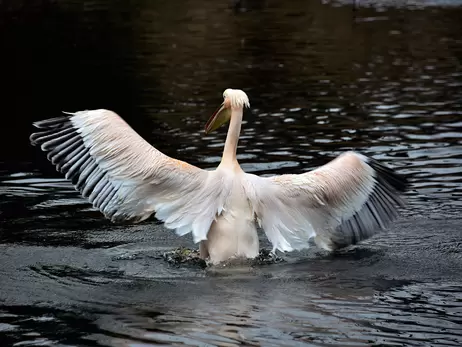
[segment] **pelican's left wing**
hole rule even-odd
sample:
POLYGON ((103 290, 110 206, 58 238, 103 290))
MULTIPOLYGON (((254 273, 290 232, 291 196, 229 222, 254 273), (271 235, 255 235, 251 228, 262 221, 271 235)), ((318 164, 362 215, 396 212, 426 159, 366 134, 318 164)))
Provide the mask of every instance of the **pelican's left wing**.
POLYGON ((399 207, 403 205, 401 194, 407 187, 407 179, 372 159, 354 152, 346 152, 325 165, 307 173, 296 175, 291 174, 269 177, 262 177, 246 174, 247 194, 262 228, 273 245, 273 250, 289 251, 308 247, 308 240, 314 236, 317 244, 326 249, 331 250, 347 246, 368 238, 388 226, 397 216, 399 207))
POLYGON ((81 193, 86 198, 110 220, 138 222, 146 219, 155 212, 158 219, 162 220, 167 228, 175 229, 180 236, 192 231, 195 242, 205 239, 210 226, 216 215, 221 213, 228 191, 227 181, 221 172, 203 170, 187 163, 166 156, 148 143, 114 112, 106 110, 92 110, 73 113, 67 116, 40 121, 33 124, 41 131, 31 135, 30 140, 33 145, 40 145, 42 150, 48 152, 47 157, 56 167, 81 193))

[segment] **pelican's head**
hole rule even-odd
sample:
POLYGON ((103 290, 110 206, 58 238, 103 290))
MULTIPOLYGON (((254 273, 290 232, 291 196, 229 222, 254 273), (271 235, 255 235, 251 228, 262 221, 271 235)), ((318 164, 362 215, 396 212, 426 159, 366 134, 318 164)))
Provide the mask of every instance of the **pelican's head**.
POLYGON ((205 126, 205 133, 207 134, 217 129, 231 119, 232 110, 235 109, 235 110, 239 109, 241 110, 245 107, 250 107, 249 99, 244 91, 237 89, 231 89, 227 88, 223 93, 224 101, 207 122, 205 126))

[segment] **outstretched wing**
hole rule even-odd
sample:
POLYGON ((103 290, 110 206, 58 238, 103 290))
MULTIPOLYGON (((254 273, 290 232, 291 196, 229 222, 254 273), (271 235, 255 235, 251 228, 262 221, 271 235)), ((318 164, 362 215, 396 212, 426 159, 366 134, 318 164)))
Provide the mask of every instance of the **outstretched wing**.
POLYGON ((40 145, 42 150, 48 152, 47 157, 66 178, 72 182, 76 189, 108 218, 113 221, 141 222, 156 212, 156 217, 164 222, 167 228, 176 229, 178 234, 183 235, 191 231, 196 242, 205 239, 210 226, 216 215, 221 213, 227 193, 226 177, 219 171, 206 171, 182 161, 170 158, 153 147, 135 132, 126 122, 113 112, 101 109, 71 113, 67 116, 40 121, 33 124, 41 131, 31 135, 30 140, 33 145, 40 145))
POLYGON ((248 174, 247 193, 262 227, 275 248, 284 251, 307 248, 309 239, 315 236, 315 241, 323 248, 331 250, 347 246, 368 238, 385 228, 397 217, 399 208, 404 203, 400 195, 407 188, 407 179, 376 161, 363 155, 352 152, 346 152, 325 165, 307 173, 296 175, 291 174, 269 177, 260 177, 248 174))

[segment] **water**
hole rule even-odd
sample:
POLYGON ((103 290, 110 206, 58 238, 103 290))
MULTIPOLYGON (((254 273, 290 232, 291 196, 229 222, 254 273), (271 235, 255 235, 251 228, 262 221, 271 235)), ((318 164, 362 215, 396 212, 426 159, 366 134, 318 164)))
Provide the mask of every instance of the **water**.
MULTIPOLYGON (((462 342, 462 236, 460 231, 462 198, 462 39, 462 3, 458 1, 360 1, 242 1, 238 2, 216 1, 147 2, 71 1, 0 2, 0 66, 3 85, 0 151, 0 346, 238 346, 459 346, 462 342), (304 172, 325 163, 345 150, 357 150, 382 161, 411 177, 413 187, 407 194, 408 206, 389 231, 337 255, 328 255, 315 248, 284 255, 286 263, 252 268, 243 267, 215 270, 171 266, 161 259, 162 253, 180 245, 194 247, 189 237, 179 238, 154 221, 137 225, 115 225, 103 219, 100 213, 91 208, 28 142, 32 121, 55 116, 60 112, 105 107, 116 111, 152 144, 165 153, 204 168, 212 168, 219 162, 226 130, 204 137, 202 126, 221 101, 224 88, 242 88, 249 94, 252 109, 246 113, 239 148, 239 159, 245 170, 261 175, 304 172)), ((263 235, 262 246, 269 246, 263 235)))

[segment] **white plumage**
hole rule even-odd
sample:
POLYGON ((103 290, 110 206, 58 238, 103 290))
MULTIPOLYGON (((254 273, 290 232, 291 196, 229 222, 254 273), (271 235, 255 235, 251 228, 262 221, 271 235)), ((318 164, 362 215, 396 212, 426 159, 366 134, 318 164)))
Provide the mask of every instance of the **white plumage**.
POLYGON ((110 220, 140 222, 153 215, 181 236, 191 232, 195 242, 201 242, 201 256, 215 263, 234 257, 254 257, 258 255, 259 247, 256 223, 260 224, 273 246, 273 250, 288 251, 306 248, 311 237, 322 248, 332 250, 347 246, 368 238, 389 225, 397 216, 399 207, 403 204, 400 194, 407 186, 406 179, 373 159, 348 151, 322 167, 304 174, 261 177, 243 172, 236 159, 236 152, 244 108, 250 106, 247 95, 241 90, 227 89, 224 93, 224 102, 207 123, 206 132, 212 131, 230 120, 222 161, 216 170, 208 171, 166 156, 148 143, 114 112, 106 110, 83 111, 34 123, 41 131, 31 135, 31 142, 48 153, 47 157, 83 195, 110 220))

